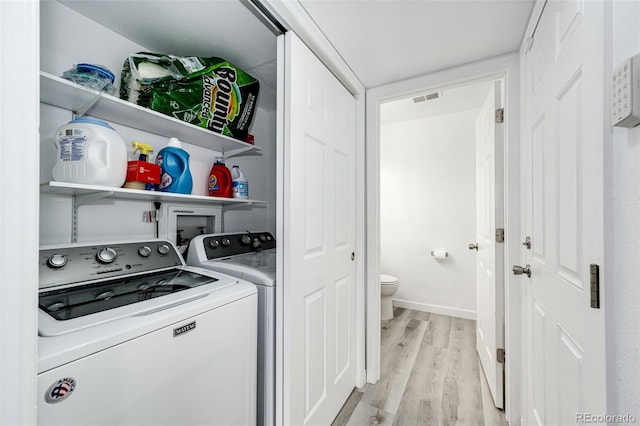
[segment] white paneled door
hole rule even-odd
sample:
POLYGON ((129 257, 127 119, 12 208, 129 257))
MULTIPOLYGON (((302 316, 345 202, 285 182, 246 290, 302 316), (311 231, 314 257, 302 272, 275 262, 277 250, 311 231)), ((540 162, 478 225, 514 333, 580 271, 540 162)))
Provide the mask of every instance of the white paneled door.
POLYGON ((564 425, 584 423, 585 414, 606 412, 606 380, 604 316, 604 294, 600 294, 600 308, 592 307, 590 285, 592 264, 600 266, 599 277, 603 277, 603 88, 603 2, 577 0, 557 1, 548 1, 538 25, 531 48, 523 59, 524 128, 523 133, 524 221, 525 236, 531 236, 531 249, 524 248, 523 261, 530 265, 531 278, 523 274, 521 284, 524 290, 523 334, 524 372, 524 425, 564 425))
POLYGON ((501 81, 495 81, 489 92, 476 121, 476 209, 477 257, 476 261, 477 293, 477 310, 476 339, 477 351, 496 407, 504 409, 504 364, 497 358, 497 351, 504 348, 504 243, 498 242, 496 230, 503 227, 504 217, 503 164, 502 160, 504 123, 497 123, 496 111, 502 108, 501 81))
POLYGON ((291 89, 285 93, 286 123, 284 154, 284 254, 284 423, 291 425, 327 425, 331 423, 355 386, 356 371, 355 358, 355 200, 356 103, 354 98, 299 39, 290 32, 285 35, 286 87, 291 89))

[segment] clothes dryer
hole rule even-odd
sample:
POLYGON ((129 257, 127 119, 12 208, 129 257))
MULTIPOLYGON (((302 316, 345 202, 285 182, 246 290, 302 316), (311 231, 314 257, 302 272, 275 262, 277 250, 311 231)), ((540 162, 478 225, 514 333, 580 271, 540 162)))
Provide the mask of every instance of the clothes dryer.
POLYGON ((275 422, 275 304, 276 278, 276 240, 270 232, 245 232, 243 233, 231 233, 200 235, 193 238, 190 243, 186 262, 191 265, 219 272, 249 281, 256 285, 258 292, 258 348, 257 363, 258 379, 257 402, 257 425, 272 426, 275 422))

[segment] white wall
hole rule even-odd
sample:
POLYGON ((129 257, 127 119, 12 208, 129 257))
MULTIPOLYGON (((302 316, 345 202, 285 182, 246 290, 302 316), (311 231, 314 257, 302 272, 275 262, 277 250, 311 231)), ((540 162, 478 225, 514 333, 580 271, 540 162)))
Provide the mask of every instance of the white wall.
MULTIPOLYGON (((47 1, 41 3, 41 69, 55 75, 60 75, 74 64, 81 62, 98 63, 106 66, 118 76, 117 83, 119 88, 119 76, 123 61, 129 53, 149 50, 101 26, 59 3, 47 1)), ((230 167, 234 164, 239 164, 250 182, 250 198, 267 201, 266 205, 227 210, 223 217, 217 218, 218 223, 227 225, 224 230, 232 231, 250 229, 275 231, 275 112, 268 112, 258 108, 255 115, 251 131, 255 136, 256 145, 264 149, 263 156, 231 158, 226 165, 230 167)), ((143 212, 155 210, 152 202, 126 201, 107 198, 81 206, 78 211, 78 242, 87 241, 152 238, 155 234, 155 225, 142 221, 143 212)), ((55 244, 71 242, 71 197, 45 194, 41 196, 40 215, 40 244, 55 244)), ((71 111, 41 104, 40 182, 52 181, 52 170, 55 163, 56 150, 53 144, 53 137, 57 128, 72 119, 71 111)), ((215 157, 219 152, 184 143, 183 147, 190 155, 190 169, 194 182, 192 194, 207 195, 208 176, 215 157)), ((131 140, 143 141, 154 147, 154 155, 167 144, 169 135, 159 136, 114 123, 110 123, 124 139, 131 153, 131 140)), ((173 239, 173 234, 159 236, 173 239)))
MULTIPOLYGON (((626 129, 612 128, 611 140, 612 162, 608 164, 609 178, 612 179, 612 193, 606 193, 605 203, 613 205, 612 227, 613 251, 608 250, 606 262, 609 266, 608 282, 612 283, 616 299, 608 301, 607 308, 615 330, 608 326, 608 331, 615 333, 615 339, 608 341, 609 346, 614 348, 615 370, 610 372, 610 392, 615 388, 615 400, 611 401, 616 414, 633 414, 640 420, 640 324, 640 143, 640 127, 626 129)), ((622 60, 640 52, 640 2, 616 1, 609 5, 612 9, 612 40, 609 46, 605 45, 606 52, 612 69, 618 66, 622 60)), ((605 123, 610 123, 609 117, 604 117, 605 123)), ((605 90, 609 93, 606 81, 605 90)), ((610 72, 604 74, 609 78, 610 72)))
POLYGON ((476 302, 475 252, 468 249, 468 244, 476 240, 475 207, 475 123, 479 110, 475 109, 383 126, 381 130, 381 159, 380 163, 381 201, 381 271, 398 277, 400 281, 399 289, 394 298, 400 305, 422 310, 475 319, 476 302), (446 260, 437 261, 430 254, 431 250, 445 250, 450 254, 446 260))

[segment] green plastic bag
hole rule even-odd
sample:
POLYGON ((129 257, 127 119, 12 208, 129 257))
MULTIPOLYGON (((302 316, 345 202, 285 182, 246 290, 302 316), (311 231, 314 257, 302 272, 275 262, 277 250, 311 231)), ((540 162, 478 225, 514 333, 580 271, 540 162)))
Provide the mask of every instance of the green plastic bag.
POLYGON ((124 62, 121 77, 120 97, 126 100, 212 131, 245 141, 254 115, 259 88, 258 80, 221 58, 185 57, 153 53, 141 52, 129 56, 124 62))

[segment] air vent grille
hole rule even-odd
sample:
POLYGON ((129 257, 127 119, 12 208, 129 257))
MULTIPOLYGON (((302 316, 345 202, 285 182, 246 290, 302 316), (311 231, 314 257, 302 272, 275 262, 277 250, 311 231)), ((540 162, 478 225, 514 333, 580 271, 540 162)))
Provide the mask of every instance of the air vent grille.
POLYGON ((416 96, 418 97, 413 97, 412 99, 414 103, 419 103, 431 100, 438 99, 442 97, 442 92, 435 92, 426 95, 416 96))

